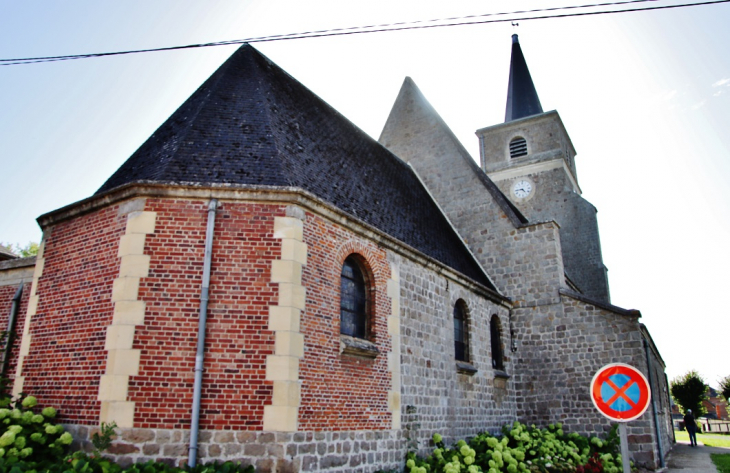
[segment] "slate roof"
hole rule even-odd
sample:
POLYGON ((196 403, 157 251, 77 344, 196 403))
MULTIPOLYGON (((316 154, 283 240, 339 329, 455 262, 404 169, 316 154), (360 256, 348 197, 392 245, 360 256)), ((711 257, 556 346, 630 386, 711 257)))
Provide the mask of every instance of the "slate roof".
POLYGON ((180 183, 199 185, 247 185, 301 188, 478 282, 495 290, 479 265, 433 201, 410 167, 350 122, 321 99, 249 45, 243 45, 136 151, 98 191, 97 195, 126 184, 136 182, 180 183))
POLYGON ((518 35, 514 34, 512 37, 512 45, 507 102, 505 116, 505 123, 522 118, 543 113, 543 110, 518 40, 518 35))

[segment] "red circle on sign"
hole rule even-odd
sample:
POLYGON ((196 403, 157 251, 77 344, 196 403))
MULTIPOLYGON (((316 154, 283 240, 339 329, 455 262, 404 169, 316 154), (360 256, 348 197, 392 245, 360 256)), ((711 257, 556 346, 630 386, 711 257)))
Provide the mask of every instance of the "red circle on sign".
POLYGON ((644 413, 648 407, 651 395, 649 384, 643 374, 635 368, 629 365, 621 363, 613 363, 605 366, 598 371, 593 378, 590 388, 591 399, 600 413, 612 420, 626 422, 636 419, 644 413), (630 407, 626 410, 617 410, 611 406, 620 399, 630 407), (610 377, 621 375, 628 379, 623 385, 617 386, 610 377), (638 390, 638 398, 635 399, 625 393, 630 389, 634 390, 634 384, 638 390), (605 399, 606 391, 612 395, 609 399, 605 399))

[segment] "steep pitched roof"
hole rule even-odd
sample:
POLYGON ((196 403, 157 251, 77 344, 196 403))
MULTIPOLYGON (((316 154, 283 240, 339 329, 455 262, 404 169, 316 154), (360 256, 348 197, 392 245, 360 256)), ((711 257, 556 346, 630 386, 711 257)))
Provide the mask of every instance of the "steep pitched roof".
POLYGON ((494 289, 486 275, 435 204, 410 167, 359 129, 313 93, 249 45, 243 45, 137 150, 97 192, 99 194, 132 182, 152 182, 200 185, 247 185, 301 188, 482 284, 494 289))
POLYGON ((518 36, 515 33, 512 37, 512 48, 505 120, 507 122, 538 114, 543 113, 543 110, 518 40, 518 36))
MULTIPOLYGON (((433 176, 423 176, 438 181, 452 179, 459 181, 463 179, 463 175, 451 175, 448 179, 441 172, 459 172, 454 165, 458 160, 464 163, 468 170, 479 182, 508 219, 517 227, 529 222, 477 164, 438 113, 428 101, 415 83, 410 77, 406 76, 380 137, 379 141, 409 163, 423 161, 431 156, 449 169, 435 172, 433 176)), ((441 187, 441 182, 426 183, 430 187, 441 187)))

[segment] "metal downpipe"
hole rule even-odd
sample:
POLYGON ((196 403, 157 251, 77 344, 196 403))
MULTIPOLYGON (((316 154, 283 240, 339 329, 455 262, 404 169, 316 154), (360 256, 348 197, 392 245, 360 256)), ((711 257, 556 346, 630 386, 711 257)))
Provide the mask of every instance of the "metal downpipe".
POLYGON ((197 464, 198 438, 201 398, 205 337, 208 305, 213 242, 214 234, 215 214, 218 203, 217 199, 211 199, 208 206, 208 216, 206 232, 203 275, 200 302, 199 321, 195 368, 193 401, 191 421, 188 466, 192 468, 197 464))
POLYGON ((655 433, 657 440, 657 444, 661 469, 665 467, 664 454, 663 452, 662 441, 658 420, 658 414, 656 404, 656 394, 659 391, 654 388, 652 380, 652 373, 650 356, 648 343, 646 339, 643 339, 647 364, 649 385, 652 392, 651 400, 654 422, 655 433))
POLYGON ((0 363, 0 376, 4 377, 6 370, 8 357, 13 341, 14 330, 18 312, 20 307, 24 283, 21 282, 12 300, 5 337, 5 343, 2 355, 2 360, 0 363))

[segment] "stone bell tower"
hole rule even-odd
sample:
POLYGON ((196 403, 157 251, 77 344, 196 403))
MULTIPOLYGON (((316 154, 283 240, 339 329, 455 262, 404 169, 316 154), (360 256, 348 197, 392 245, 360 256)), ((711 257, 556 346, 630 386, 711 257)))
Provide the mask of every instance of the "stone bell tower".
POLYGON ((606 268, 603 263, 595 207, 582 198, 575 165, 575 149, 557 111, 543 111, 516 33, 512 38, 512 50, 506 112, 504 123, 480 129, 476 132, 480 146, 481 167, 503 192, 531 222, 554 220, 559 224, 565 271, 570 283, 579 291, 600 301, 610 302, 606 268))

